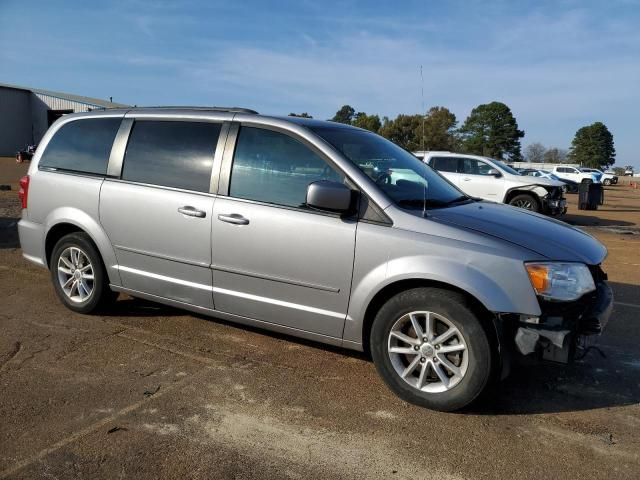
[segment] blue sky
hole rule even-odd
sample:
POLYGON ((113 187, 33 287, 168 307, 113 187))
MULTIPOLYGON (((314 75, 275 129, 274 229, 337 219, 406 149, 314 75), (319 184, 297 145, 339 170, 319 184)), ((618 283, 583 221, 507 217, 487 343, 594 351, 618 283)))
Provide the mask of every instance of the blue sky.
POLYGON ((475 105, 496 100, 509 104, 526 135, 522 145, 536 142, 567 149, 578 127, 602 120, 614 134, 618 165, 632 164, 640 168, 640 0, 578 1, 367 1, 279 1, 265 2, 222 1, 48 1, 0 0, 0 81, 62 91, 140 105, 170 104, 247 106, 273 115, 306 111, 318 118, 329 118, 345 102, 358 110, 390 116, 421 111, 420 64, 424 70, 425 106, 442 105, 451 109, 462 123, 475 105))

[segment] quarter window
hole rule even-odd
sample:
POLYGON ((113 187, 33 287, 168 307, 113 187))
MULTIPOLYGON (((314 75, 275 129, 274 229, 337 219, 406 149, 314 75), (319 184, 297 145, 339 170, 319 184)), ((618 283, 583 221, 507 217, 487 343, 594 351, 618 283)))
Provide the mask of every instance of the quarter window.
POLYGON ((62 170, 101 175, 105 175, 112 145, 121 122, 121 118, 96 118, 71 121, 63 125, 56 133, 48 144, 39 163, 41 167, 53 168, 62 170))
POLYGON ((231 174, 229 195, 234 197, 293 207, 305 207, 306 193, 309 184, 319 180, 344 181, 344 177, 325 162, 322 158, 296 139, 282 133, 260 128, 242 127, 239 134, 231 174))
POLYGON ((197 191, 208 192, 215 149, 221 128, 221 124, 206 122, 171 121, 155 121, 139 120, 134 123, 125 156, 122 177, 125 180, 197 191))

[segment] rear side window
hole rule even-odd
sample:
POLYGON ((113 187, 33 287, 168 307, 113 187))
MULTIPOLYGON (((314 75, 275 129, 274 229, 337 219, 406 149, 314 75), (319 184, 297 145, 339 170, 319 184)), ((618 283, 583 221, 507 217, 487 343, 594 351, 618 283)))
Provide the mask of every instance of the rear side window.
POLYGON ((92 119, 77 120, 67 123, 60 128, 49 142, 41 158, 39 166, 77 172, 101 175, 105 175, 112 145, 121 122, 121 118, 96 118, 92 119))
POLYGON ((446 172, 451 172, 453 173, 457 172, 458 160, 456 157, 434 157, 432 163, 433 161, 433 168, 439 171, 446 172))
POLYGON ((320 180, 344 181, 344 176, 338 173, 319 156, 302 143, 287 135, 269 130, 242 126, 235 151, 230 183, 230 196, 292 207, 305 207, 307 187, 310 183, 320 180))
POLYGON ((126 151, 122 176, 124 180, 205 192, 209 191, 211 172, 215 150, 222 124, 203 122, 167 121, 154 121, 138 120, 134 124, 126 151))

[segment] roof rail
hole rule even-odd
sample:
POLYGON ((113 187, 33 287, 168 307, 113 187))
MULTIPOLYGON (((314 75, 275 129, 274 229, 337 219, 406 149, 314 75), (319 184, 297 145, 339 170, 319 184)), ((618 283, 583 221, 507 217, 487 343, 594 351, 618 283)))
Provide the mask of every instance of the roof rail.
POLYGON ((245 108, 237 107, 228 107, 212 106, 208 107, 204 106, 152 106, 148 107, 144 106, 135 106, 131 109, 141 108, 158 109, 188 109, 193 110, 216 111, 234 113, 239 113, 258 114, 258 112, 254 110, 245 108))

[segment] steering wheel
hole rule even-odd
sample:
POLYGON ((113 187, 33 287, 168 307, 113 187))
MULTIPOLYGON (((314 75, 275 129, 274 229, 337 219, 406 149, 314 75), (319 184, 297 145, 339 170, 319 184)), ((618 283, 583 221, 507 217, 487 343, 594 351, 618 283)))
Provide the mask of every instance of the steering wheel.
POLYGON ((376 184, 381 185, 391 184, 391 176, 390 174, 386 172, 382 172, 377 176, 376 181, 375 179, 376 184))

